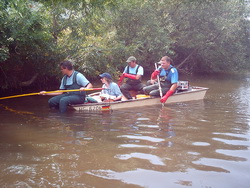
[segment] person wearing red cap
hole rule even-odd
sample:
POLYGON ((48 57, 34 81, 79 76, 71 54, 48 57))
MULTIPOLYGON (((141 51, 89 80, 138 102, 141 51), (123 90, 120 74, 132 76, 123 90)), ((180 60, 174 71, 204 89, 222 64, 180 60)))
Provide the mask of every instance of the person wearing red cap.
POLYGON ((118 83, 118 84, 120 87, 121 91, 126 98, 130 100, 132 97, 129 91, 132 90, 138 91, 142 91, 143 87, 145 87, 145 86, 141 81, 141 79, 144 73, 144 71, 143 67, 137 64, 137 61, 135 57, 134 56, 130 56, 127 60, 128 65, 125 68, 123 74, 122 74, 118 83), (121 85, 122 82, 125 77, 127 79, 126 82, 121 85))

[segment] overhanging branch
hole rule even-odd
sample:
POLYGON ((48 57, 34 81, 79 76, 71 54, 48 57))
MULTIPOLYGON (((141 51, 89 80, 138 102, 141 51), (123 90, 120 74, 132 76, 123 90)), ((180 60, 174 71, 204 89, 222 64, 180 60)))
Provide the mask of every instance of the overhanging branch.
POLYGON ((38 75, 38 73, 36 73, 30 80, 23 82, 20 83, 21 88, 22 87, 25 87, 31 85, 36 79, 38 75))

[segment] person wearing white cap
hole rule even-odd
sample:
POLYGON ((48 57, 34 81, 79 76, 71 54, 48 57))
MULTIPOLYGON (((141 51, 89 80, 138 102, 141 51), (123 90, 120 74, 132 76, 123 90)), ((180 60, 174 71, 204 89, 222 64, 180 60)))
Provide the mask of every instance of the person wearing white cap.
POLYGON ((138 91, 142 91, 143 87, 145 86, 141 81, 141 79, 144 73, 144 71, 143 67, 137 64, 137 61, 135 57, 134 56, 130 56, 127 60, 128 65, 125 68, 123 74, 122 74, 118 83, 118 84, 120 87, 121 91, 126 98, 128 99, 132 99, 132 96, 131 96, 129 91, 132 90, 138 91), (128 78, 127 79, 125 83, 121 85, 122 82, 124 78, 128 78))

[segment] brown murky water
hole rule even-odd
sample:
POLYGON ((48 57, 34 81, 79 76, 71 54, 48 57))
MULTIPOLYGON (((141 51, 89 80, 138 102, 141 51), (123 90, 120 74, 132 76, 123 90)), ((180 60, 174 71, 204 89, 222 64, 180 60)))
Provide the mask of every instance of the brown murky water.
POLYGON ((41 96, 25 97, 0 101, 0 164, 1 168, 0 177, 0 187, 84 187, 88 188, 111 187, 146 187, 150 188, 183 187, 201 187, 224 188, 236 187, 247 188, 250 183, 250 130, 250 76, 240 77, 231 76, 221 77, 209 76, 205 77, 190 77, 189 79, 192 85, 202 86, 210 88, 204 100, 184 103, 173 104, 163 107, 158 105, 145 108, 130 109, 115 111, 111 113, 68 113, 63 116, 47 108, 47 97, 41 96))

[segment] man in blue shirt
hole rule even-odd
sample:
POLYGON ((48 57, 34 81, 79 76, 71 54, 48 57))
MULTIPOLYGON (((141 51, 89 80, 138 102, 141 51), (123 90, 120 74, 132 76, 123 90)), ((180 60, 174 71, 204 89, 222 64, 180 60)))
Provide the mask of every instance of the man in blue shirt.
POLYGON ((122 86, 120 87, 121 91, 126 98, 128 99, 132 99, 132 97, 129 91, 132 90, 138 91, 142 91, 143 87, 145 86, 141 81, 141 79, 144 73, 144 71, 143 67, 137 64, 136 59, 134 56, 130 56, 127 60, 128 65, 126 66, 122 75, 118 83, 119 87, 120 85, 122 86), (121 85, 123 78, 127 78, 126 82, 123 84, 121 85))
POLYGON ((49 93, 45 94, 44 91, 40 92, 41 95, 57 95, 49 99, 48 103, 50 108, 54 108, 59 109, 59 111, 63 113, 67 111, 67 106, 71 104, 80 104, 84 103, 86 94, 84 90, 84 89, 88 88, 86 89, 92 88, 92 84, 88 81, 84 75, 79 72, 75 71, 71 62, 69 61, 64 61, 60 63, 61 72, 62 72, 64 76, 61 81, 60 88, 59 86, 59 91, 62 90, 71 90, 78 89, 81 91, 67 92, 63 92, 49 93))
POLYGON ((161 103, 165 103, 169 97, 170 96, 176 91, 177 87, 178 77, 178 73, 177 69, 172 66, 171 63, 173 63, 172 59, 170 57, 166 56, 162 57, 159 63, 162 65, 154 71, 151 76, 151 80, 147 81, 149 86, 144 87, 143 90, 145 94, 148 94, 152 96, 160 96, 160 93, 159 84, 157 81, 157 76, 159 76, 160 84, 162 91, 162 95, 163 95, 160 100, 161 103))

